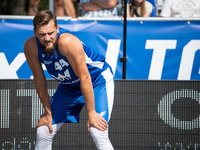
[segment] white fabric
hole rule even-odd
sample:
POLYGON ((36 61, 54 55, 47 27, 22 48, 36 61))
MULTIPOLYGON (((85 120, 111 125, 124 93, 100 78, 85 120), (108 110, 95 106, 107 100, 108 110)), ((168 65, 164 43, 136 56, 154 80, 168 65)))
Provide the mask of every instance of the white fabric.
POLYGON ((38 129, 37 127, 37 132, 36 143, 35 150, 51 150, 52 148, 52 142, 53 138, 56 133, 64 123, 58 123, 60 124, 56 124, 52 125, 53 131, 53 133, 51 133, 49 132, 49 128, 46 126, 40 126, 38 129))
MULTIPOLYGON (((52 125, 53 131, 53 133, 51 133, 49 132, 49 128, 46 126, 41 126, 38 128, 37 129, 37 134, 35 150, 51 150, 52 148, 53 137, 54 137, 56 133, 64 123, 58 123, 60 124, 56 124, 52 125)), ((105 131, 101 131, 97 129, 94 127, 90 127, 90 132, 93 139, 98 150, 113 150, 113 147, 109 139, 108 134, 108 129, 105 131)))
POLYGON ((109 68, 105 70, 102 74, 106 80, 106 87, 107 91, 108 105, 109 115, 108 122, 109 122, 111 115, 112 110, 114 101, 114 89, 113 91, 114 87, 113 78, 113 74, 109 73, 111 72, 109 68))
POLYGON ((109 139, 108 134, 108 129, 105 131, 101 131, 94 127, 90 127, 90 132, 96 146, 98 150, 114 150, 114 149, 109 139))
POLYGON ((117 8, 115 6, 114 8, 101 10, 95 11, 90 11, 86 12, 83 10, 82 9, 81 16, 84 17, 117 17, 118 16, 117 12, 117 8))
POLYGON ((190 17, 200 17, 200 0, 165 0, 161 13, 161 16, 164 17, 179 17, 183 18, 190 17))

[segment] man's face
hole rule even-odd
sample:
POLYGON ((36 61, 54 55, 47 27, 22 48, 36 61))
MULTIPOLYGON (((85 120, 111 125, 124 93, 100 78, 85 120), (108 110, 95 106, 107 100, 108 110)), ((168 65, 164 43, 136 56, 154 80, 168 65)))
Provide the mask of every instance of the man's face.
POLYGON ((59 31, 58 25, 56 28, 55 25, 55 24, 53 20, 52 20, 46 25, 37 25, 37 27, 38 28, 34 29, 34 33, 38 39, 40 44, 43 49, 51 55, 52 55, 55 48, 56 48, 57 42, 57 34, 59 31))
POLYGON ((144 1, 145 0, 135 0, 135 2, 140 3, 144 1))

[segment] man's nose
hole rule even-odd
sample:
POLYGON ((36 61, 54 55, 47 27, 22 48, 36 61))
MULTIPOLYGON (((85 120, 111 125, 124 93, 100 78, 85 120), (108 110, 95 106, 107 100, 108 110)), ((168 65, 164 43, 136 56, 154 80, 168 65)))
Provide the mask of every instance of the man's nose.
POLYGON ((45 41, 49 41, 50 40, 50 36, 48 35, 49 34, 45 35, 45 41))

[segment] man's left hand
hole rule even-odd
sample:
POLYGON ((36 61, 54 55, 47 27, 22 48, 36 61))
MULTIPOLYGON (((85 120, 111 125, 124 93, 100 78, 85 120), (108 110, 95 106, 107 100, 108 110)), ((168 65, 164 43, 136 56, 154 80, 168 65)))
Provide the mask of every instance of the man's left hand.
POLYGON ((89 114, 88 119, 87 125, 89 133, 90 131, 90 127, 93 126, 102 131, 105 131, 106 130, 108 125, 106 120, 99 114, 95 112, 91 114, 89 114))

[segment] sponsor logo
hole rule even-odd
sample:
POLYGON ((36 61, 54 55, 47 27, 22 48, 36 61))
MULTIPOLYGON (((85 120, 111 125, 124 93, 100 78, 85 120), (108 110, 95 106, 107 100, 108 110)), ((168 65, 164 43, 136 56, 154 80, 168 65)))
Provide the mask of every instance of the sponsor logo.
POLYGON ((106 111, 104 111, 99 114, 103 117, 106 113, 106 111))

